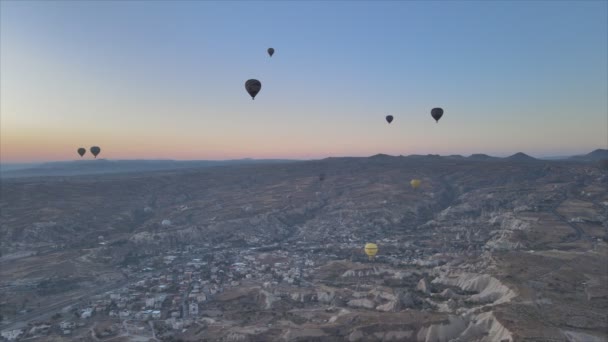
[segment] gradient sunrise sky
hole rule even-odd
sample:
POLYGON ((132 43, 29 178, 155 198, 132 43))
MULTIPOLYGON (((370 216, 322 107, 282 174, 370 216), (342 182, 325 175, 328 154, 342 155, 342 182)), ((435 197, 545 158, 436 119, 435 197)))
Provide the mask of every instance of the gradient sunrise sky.
POLYGON ((113 159, 145 159, 318 158, 330 156, 365 156, 375 154, 458 154, 485 153, 504 156, 521 150, 535 156, 578 154, 608 146, 608 1, 461 1, 345 2, 73 1, 0 1, 0 162, 21 162, 77 159, 76 148, 101 145, 103 157, 113 159), (245 92, 244 82, 257 77, 264 86, 254 102, 245 92), (445 116, 437 125, 429 114, 431 107, 444 107, 445 116), (396 118, 390 126, 383 120, 388 113, 396 118), (277 49, 272 59, 265 53, 268 46, 277 49))

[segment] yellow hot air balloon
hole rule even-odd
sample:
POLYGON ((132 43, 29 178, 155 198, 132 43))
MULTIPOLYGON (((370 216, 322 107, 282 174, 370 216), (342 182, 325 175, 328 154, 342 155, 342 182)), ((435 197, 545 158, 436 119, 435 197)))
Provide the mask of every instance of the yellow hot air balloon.
POLYGON ((378 246, 374 243, 366 243, 364 249, 365 253, 371 261, 374 258, 378 251, 378 246))
POLYGON ((415 189, 416 189, 420 186, 421 182, 421 180, 417 179, 412 179, 410 182, 411 186, 415 189))

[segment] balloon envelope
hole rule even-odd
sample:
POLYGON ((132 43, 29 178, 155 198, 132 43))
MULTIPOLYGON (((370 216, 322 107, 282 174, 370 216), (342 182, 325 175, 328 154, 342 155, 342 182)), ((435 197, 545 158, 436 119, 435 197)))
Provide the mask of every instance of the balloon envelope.
POLYGON ((322 181, 325 179, 325 174, 323 173, 319 175, 319 180, 322 181))
POLYGON ((261 82, 255 79, 250 79, 246 81, 245 86, 246 90, 252 98, 253 101, 254 97, 258 94, 262 87, 261 82))
POLYGON ((364 251, 367 256, 371 259, 372 258, 377 254, 378 250, 378 246, 374 243, 366 243, 364 247, 364 251))
POLYGON ((86 153, 86 149, 81 147, 82 148, 78 148, 77 152, 81 157, 86 153))
POLYGON ((271 56, 269 57, 272 57, 275 51, 273 48, 268 48, 268 50, 267 50, 269 55, 271 56))
POLYGON ((388 115, 387 117, 386 115, 386 120, 389 124, 393 121, 393 117, 392 115, 388 115))
POLYGON ((410 182, 411 186, 415 189, 416 189, 420 186, 421 182, 421 180, 417 179, 412 179, 410 182))
POLYGON ((100 148, 96 146, 94 146, 90 148, 90 152, 94 155, 95 159, 100 152, 100 148))
POLYGON ((431 110, 431 114, 434 119, 435 119, 437 123, 441 117, 442 117, 444 112, 442 108, 434 108, 431 110))

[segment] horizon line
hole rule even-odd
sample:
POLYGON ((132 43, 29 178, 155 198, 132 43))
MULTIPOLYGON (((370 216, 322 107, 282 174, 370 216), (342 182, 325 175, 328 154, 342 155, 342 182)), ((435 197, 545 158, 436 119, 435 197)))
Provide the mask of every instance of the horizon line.
POLYGON ((577 156, 581 156, 597 150, 604 150, 604 148, 598 148, 588 152, 563 155, 546 155, 536 156, 520 151, 509 154, 505 153, 493 154, 478 152, 465 155, 456 153, 451 154, 421 153, 416 153, 405 155, 401 154, 397 155, 393 155, 379 152, 375 154, 362 156, 362 155, 329 156, 316 158, 257 158, 247 157, 227 159, 173 159, 153 158, 147 159, 143 158, 125 159, 97 158, 90 158, 54 160, 32 161, 0 161, 0 165, 31 164, 38 164, 83 161, 93 161, 97 160, 114 161, 157 161, 180 162, 200 162, 204 161, 213 162, 240 161, 244 160, 259 161, 265 160, 278 161, 313 161, 331 158, 367 158, 379 155, 384 155, 393 157, 424 156, 440 156, 442 157, 457 156, 469 157, 473 155, 487 155, 491 157, 503 158, 515 155, 519 153, 523 153, 534 158, 539 159, 567 158, 577 156))

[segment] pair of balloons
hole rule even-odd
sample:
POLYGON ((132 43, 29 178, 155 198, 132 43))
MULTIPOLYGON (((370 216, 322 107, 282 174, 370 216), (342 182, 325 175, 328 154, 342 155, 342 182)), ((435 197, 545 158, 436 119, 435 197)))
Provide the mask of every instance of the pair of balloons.
MULTIPOLYGON (((95 159, 100 152, 100 148, 98 146, 94 146, 90 148, 90 152, 94 155, 95 159)), ((86 152, 86 149, 82 147, 80 148, 78 148, 77 152, 82 158, 86 152)))
MULTIPOLYGON (((245 88, 248 93, 252 98, 252 100, 254 100, 256 95, 258 94, 261 89, 262 85, 260 81, 256 79, 248 79, 245 84, 245 88)), ((271 58, 275 52, 274 48, 268 48, 267 52, 271 58)))
MULTIPOLYGON (((441 108, 433 108, 431 111, 431 115, 438 123, 439 119, 443 116, 443 109, 441 108)), ((386 117, 386 121, 390 124, 393 120, 394 119, 392 115, 387 115, 386 117)))

